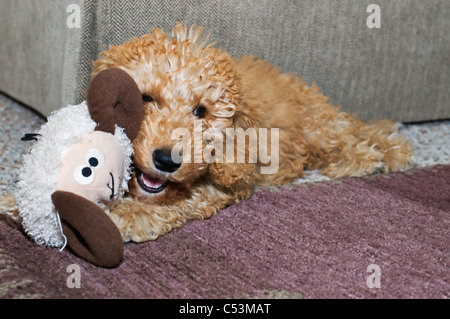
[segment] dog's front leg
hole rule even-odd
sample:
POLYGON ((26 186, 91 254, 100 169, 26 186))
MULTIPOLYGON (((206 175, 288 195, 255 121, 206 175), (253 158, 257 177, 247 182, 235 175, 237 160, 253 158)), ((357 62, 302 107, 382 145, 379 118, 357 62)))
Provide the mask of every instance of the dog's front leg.
POLYGON ((217 186, 209 185, 201 185, 195 189, 189 198, 170 205, 162 205, 150 204, 131 198, 126 198, 124 202, 120 203, 108 214, 118 227, 125 242, 129 241, 140 242, 154 240, 160 236, 165 234, 175 228, 179 228, 186 224, 189 220, 209 218, 221 209, 234 202, 246 197, 249 192, 243 191, 230 193, 230 192, 219 190, 217 186))

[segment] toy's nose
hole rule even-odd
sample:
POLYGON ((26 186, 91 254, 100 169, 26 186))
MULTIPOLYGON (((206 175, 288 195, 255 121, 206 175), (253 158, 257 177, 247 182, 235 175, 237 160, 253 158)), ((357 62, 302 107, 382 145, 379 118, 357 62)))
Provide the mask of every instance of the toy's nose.
POLYGON ((156 149, 153 153, 153 162, 156 168, 162 171, 171 173, 176 171, 181 165, 181 163, 177 163, 172 160, 171 153, 170 151, 162 149, 156 149))

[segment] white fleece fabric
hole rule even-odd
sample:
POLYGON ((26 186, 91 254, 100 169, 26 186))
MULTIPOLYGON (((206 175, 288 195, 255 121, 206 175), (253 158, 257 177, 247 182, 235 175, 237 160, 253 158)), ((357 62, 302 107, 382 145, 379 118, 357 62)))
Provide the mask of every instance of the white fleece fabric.
MULTIPOLYGON (((52 113, 48 118, 48 120, 37 133, 40 134, 37 141, 31 147, 29 152, 24 155, 22 169, 20 173, 16 193, 17 207, 23 220, 22 224, 26 232, 36 243, 56 247, 62 247, 65 241, 54 206, 50 197, 57 189, 57 176, 66 152, 85 135, 94 131, 97 124, 92 120, 89 114, 86 101, 78 105, 70 105, 52 113)), ((115 136, 119 141, 123 149, 126 160, 123 180, 121 185, 122 193, 128 189, 127 185, 131 175, 131 158, 133 151, 131 142, 122 129, 116 126, 115 136)))

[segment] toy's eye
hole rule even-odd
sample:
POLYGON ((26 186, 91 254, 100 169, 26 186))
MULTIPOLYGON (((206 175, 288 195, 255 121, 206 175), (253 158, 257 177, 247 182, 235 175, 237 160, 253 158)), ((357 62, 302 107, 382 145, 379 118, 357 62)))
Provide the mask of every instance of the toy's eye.
POLYGON ((100 168, 104 165, 105 159, 103 153, 97 149, 93 149, 95 148, 91 149, 86 153, 86 160, 87 162, 91 167, 100 168))
POLYGON ((81 171, 82 176, 87 178, 91 176, 92 174, 92 169, 89 167, 84 167, 81 171))
POLYGON ((90 157, 88 161, 90 165, 90 166, 95 167, 97 167, 99 163, 98 159, 95 157, 91 157, 91 159, 90 157))
POLYGON ((75 169, 73 173, 73 178, 74 176, 75 181, 82 185, 88 185, 92 183, 94 179, 94 174, 91 168, 85 165, 80 165, 75 168, 75 169))

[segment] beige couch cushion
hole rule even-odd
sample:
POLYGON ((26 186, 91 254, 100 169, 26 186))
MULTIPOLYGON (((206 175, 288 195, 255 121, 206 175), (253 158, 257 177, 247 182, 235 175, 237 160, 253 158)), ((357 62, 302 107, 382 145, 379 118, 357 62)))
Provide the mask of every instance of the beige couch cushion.
POLYGON ((81 29, 68 29, 66 23, 67 17, 66 8, 70 3, 82 4, 84 0, 0 0, 0 29, 1 34, 0 57, 0 90, 28 105, 47 116, 53 110, 76 100, 77 90, 76 78, 79 61, 81 29))
POLYGON ((188 25, 196 23, 207 27, 218 46, 227 50, 235 56, 246 54, 256 54, 289 72, 300 74, 307 82, 319 85, 334 104, 341 105, 344 110, 357 113, 364 119, 386 117, 405 122, 450 118, 449 92, 450 76, 449 67, 450 39, 449 6, 447 0, 405 0, 401 1, 381 0, 375 2, 381 7, 381 29, 369 29, 366 23, 368 16, 367 7, 372 1, 330 1, 204 0, 183 2, 176 0, 152 1, 117 1, 1 0, 1 27, 6 36, 0 50, 0 89, 35 108, 47 116, 51 110, 69 103, 79 103, 84 97, 92 61, 100 51, 150 31, 153 26, 170 31, 176 21, 185 21, 188 25), (81 29, 69 29, 64 25, 68 15, 65 10, 69 3, 80 3, 84 19, 81 29))

